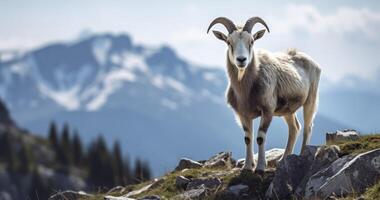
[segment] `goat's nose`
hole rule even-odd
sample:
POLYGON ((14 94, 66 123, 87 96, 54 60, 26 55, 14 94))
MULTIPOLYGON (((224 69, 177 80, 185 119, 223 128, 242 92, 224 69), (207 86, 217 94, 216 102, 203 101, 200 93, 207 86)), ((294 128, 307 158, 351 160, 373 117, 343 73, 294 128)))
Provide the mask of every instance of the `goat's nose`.
POLYGON ((239 61, 241 63, 245 62, 247 58, 245 57, 238 57, 236 58, 238 62, 239 61))

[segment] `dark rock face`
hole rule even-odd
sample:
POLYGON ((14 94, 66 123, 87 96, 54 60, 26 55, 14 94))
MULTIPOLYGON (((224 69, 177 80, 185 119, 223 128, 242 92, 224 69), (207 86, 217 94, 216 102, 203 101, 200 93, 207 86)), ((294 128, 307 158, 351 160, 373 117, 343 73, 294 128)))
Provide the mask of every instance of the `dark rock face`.
POLYGON ((289 199, 293 196, 302 196, 304 187, 309 177, 319 170, 323 167, 338 159, 339 149, 335 148, 337 147, 325 146, 320 147, 314 146, 307 146, 303 153, 300 156, 296 155, 291 155, 287 156, 284 160, 280 162, 275 175, 274 179, 268 189, 266 196, 271 199, 277 199, 275 198, 285 199, 289 199))
POLYGON ((332 145, 330 146, 322 146, 318 147, 312 146, 308 146, 301 156, 290 155, 280 162, 273 180, 266 193, 267 199, 290 199, 294 198, 307 199, 325 199, 333 195, 345 195, 353 193, 362 193, 367 188, 380 180, 380 149, 374 150, 354 156, 350 155, 344 156, 339 158, 340 151, 337 146, 332 145))
POLYGON ((318 197, 319 198, 325 198, 334 193, 337 194, 346 194, 351 193, 354 191, 359 193, 364 192, 367 187, 373 184, 380 179, 380 148, 375 150, 360 154, 352 158, 351 156, 345 156, 337 160, 325 169, 318 172, 312 176, 310 178, 306 185, 305 194, 306 198, 318 197))
POLYGON ((151 196, 146 196, 142 198, 138 199, 139 200, 160 200, 161 198, 157 195, 149 195, 151 196))
POLYGON ((266 196, 270 199, 291 199, 294 192, 297 187, 301 182, 305 175, 307 174, 311 164, 307 157, 294 155, 290 155, 280 162, 278 167, 273 181, 269 187, 266 196))
POLYGON ((202 168, 200 167, 204 166, 200 163, 196 161, 186 158, 182 158, 179 163, 177 167, 174 169, 177 171, 179 171, 185 169, 202 168))
POLYGON ((177 188, 184 189, 186 189, 187 186, 190 181, 191 180, 183 176, 177 176, 176 179, 175 183, 177 188))

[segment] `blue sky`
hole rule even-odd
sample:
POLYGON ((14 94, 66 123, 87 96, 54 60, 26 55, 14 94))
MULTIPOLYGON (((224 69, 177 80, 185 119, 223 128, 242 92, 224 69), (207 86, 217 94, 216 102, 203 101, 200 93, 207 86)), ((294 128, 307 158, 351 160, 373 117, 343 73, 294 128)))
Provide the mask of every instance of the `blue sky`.
MULTIPOLYGON (((181 56, 192 62, 197 63, 223 67, 225 60, 225 45, 210 34, 206 35, 206 28, 212 19, 219 16, 226 16, 238 23, 242 23, 251 16, 260 16, 266 20, 272 32, 266 35, 256 44, 256 48, 265 48, 272 51, 283 51, 290 47, 294 47, 311 55, 322 67, 324 77, 331 81, 338 81, 349 76, 354 76, 364 79, 376 79, 380 69, 380 9, 379 1, 313 1, 200 1, 148 1, 144 0, 134 1, 38 1, 0 0, 0 49, 31 49, 53 41, 68 41, 78 38, 81 33, 90 32, 96 33, 100 32, 129 33, 133 36, 134 41, 154 46, 166 44, 174 47, 181 56)), ((226 31, 220 26, 215 26, 218 30, 226 31)))

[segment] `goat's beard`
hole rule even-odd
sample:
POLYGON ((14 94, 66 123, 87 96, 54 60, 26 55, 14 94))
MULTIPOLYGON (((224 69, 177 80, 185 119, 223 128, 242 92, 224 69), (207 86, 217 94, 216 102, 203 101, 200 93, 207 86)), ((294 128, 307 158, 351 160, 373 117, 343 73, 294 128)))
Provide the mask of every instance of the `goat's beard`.
POLYGON ((243 77, 245 72, 245 68, 238 68, 238 81, 241 81, 243 77))

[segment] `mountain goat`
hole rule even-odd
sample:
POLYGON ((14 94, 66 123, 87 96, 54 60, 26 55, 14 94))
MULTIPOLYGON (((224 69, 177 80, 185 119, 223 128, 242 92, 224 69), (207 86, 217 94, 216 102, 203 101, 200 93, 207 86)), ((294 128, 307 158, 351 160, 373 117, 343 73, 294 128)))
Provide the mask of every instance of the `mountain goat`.
POLYGON ((226 93, 227 102, 233 109, 245 133, 246 155, 245 163, 242 169, 247 169, 252 170, 254 166, 253 151, 251 142, 253 135, 253 119, 261 117, 257 136, 256 140, 258 145, 258 162, 256 168, 256 172, 263 173, 266 167, 265 150, 266 133, 271 122, 273 116, 283 116, 288 126, 288 132, 289 134, 285 152, 281 159, 293 152, 294 147, 297 136, 300 129, 300 125, 295 112, 303 105, 304 129, 303 135, 302 152, 309 142, 311 136, 313 121, 317 107, 318 99, 318 85, 321 71, 317 64, 306 54, 293 49, 285 53, 272 53, 264 50, 254 49, 253 46, 254 42, 262 37, 267 29, 269 33, 268 25, 260 17, 253 17, 248 20, 243 27, 236 26, 232 21, 224 17, 220 17, 213 20, 209 26, 207 32, 216 24, 223 24, 228 31, 228 36, 218 31, 213 31, 214 35, 220 40, 224 41, 228 45, 227 56, 227 71, 229 80, 229 84, 226 93), (251 30, 256 23, 262 24, 266 29, 261 30, 252 35, 251 30))

